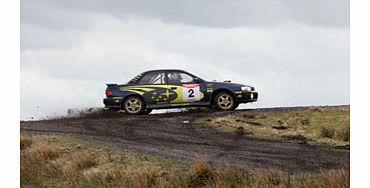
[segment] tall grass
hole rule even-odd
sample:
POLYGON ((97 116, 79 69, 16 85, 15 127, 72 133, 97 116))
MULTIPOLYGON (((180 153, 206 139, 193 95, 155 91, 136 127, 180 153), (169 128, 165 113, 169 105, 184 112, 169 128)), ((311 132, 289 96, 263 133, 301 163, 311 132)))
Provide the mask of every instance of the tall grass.
POLYGON ((189 187, 196 187, 205 185, 213 181, 214 181, 215 172, 211 168, 208 162, 202 158, 198 158, 190 169, 187 175, 189 187))
MULTIPOLYGON (((49 162, 59 157, 61 150, 61 148, 44 143, 40 143, 22 150, 21 151, 20 169, 21 173, 21 185, 27 185, 31 184, 37 186, 42 186, 49 181, 54 177, 60 175, 61 168, 53 163, 49 162)), ((22 137, 21 140, 22 143, 22 137)))
POLYGON ((88 153, 89 152, 84 151, 72 157, 69 162, 70 162, 71 166, 76 169, 85 169, 90 168, 97 165, 98 163, 98 162, 97 158, 93 155, 88 153))
MULTIPOLYGON (((311 187, 334 188, 349 187, 349 166, 345 165, 342 169, 326 170, 316 174, 302 174, 290 175, 276 169, 269 169, 256 171, 251 171, 232 166, 217 167, 209 164, 206 159, 199 157, 186 169, 173 173, 166 173, 160 170, 155 170, 149 165, 139 171, 135 171, 115 168, 114 166, 110 168, 100 168, 106 163, 110 163, 115 160, 111 158, 101 161, 95 153, 87 149, 79 149, 75 151, 66 151, 65 148, 46 142, 36 142, 21 150, 21 187, 134 187, 195 187, 257 187, 311 187)), ((128 165, 135 165, 125 161, 120 161, 128 165)), ((22 137, 21 142, 30 138, 22 137)), ((172 166, 168 166, 165 168, 172 168, 172 166)))
POLYGON ((32 144, 32 140, 28 137, 27 137, 22 134, 20 136, 20 148, 21 150, 26 148, 30 146, 32 144))

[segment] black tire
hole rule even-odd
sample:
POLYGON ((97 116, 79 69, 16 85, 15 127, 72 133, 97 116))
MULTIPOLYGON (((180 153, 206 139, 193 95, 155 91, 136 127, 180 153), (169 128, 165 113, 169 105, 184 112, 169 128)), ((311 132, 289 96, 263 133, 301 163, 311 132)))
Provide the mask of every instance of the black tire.
POLYGON ((150 114, 152 111, 152 109, 146 109, 140 114, 146 115, 150 114))
POLYGON ((231 93, 222 91, 222 92, 216 94, 214 98, 213 99, 213 103, 216 109, 225 111, 230 110, 235 110, 238 106, 239 105, 235 100, 231 93))
POLYGON ((127 114, 133 114, 131 115, 142 114, 145 110, 145 104, 143 100, 140 97, 136 96, 129 96, 124 100, 123 105, 122 103, 123 108, 127 114))

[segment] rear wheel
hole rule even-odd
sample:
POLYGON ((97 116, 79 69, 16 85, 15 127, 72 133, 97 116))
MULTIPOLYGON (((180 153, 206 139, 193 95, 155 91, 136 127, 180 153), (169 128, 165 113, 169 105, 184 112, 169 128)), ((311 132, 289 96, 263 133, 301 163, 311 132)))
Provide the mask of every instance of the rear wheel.
POLYGON ((216 108, 220 110, 233 110, 237 108, 238 106, 238 104, 230 93, 226 92, 221 92, 217 94, 216 95, 213 102, 216 108))
POLYGON ((136 96, 131 96, 124 100, 123 107, 126 113, 131 114, 140 114, 144 112, 145 110, 145 106, 144 101, 140 98, 136 96))

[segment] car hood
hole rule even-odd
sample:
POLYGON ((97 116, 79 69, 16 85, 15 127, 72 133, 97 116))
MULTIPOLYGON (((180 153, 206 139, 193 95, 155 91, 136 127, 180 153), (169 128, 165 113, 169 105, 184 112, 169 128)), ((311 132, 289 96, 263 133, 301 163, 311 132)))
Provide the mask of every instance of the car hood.
POLYGON ((216 84, 225 85, 239 87, 243 86, 247 86, 252 87, 252 86, 247 84, 243 84, 228 82, 221 82, 213 81, 215 82, 210 82, 208 83, 216 84))

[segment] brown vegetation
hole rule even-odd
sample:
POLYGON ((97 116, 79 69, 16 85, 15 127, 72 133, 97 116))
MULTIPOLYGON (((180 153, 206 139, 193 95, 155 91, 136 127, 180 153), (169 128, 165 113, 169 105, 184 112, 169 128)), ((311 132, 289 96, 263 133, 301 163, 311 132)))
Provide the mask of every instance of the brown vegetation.
POLYGON ((297 136, 304 137, 307 142, 312 144, 332 146, 340 146, 349 145, 350 135, 350 111, 349 106, 341 106, 337 107, 313 107, 287 111, 273 111, 262 114, 255 114, 247 112, 222 116, 210 117, 198 120, 198 123, 228 131, 234 131, 242 127, 247 132, 257 137, 279 139, 289 138, 297 136))
MULTIPOLYGON (((290 175, 275 169, 262 170, 254 172, 232 166, 218 167, 210 165, 205 158, 200 157, 189 167, 177 166, 176 162, 165 159, 137 154, 127 154, 127 151, 117 151, 111 148, 94 144, 86 145, 88 144, 75 139, 64 136, 59 137, 57 136, 33 136, 32 139, 33 144, 21 150, 21 186, 24 187, 267 187, 319 187, 332 188, 349 187, 349 166, 334 170, 326 170, 316 174, 298 174, 290 175)), ((21 140, 21 145, 27 140, 32 140, 28 135, 22 135, 21 140)))
POLYGON ((31 139, 21 134, 20 137, 20 148, 21 150, 26 148, 30 146, 32 143, 31 139))
POLYGON ((321 137, 330 138, 330 139, 334 138, 335 130, 334 128, 321 127, 320 131, 320 135, 321 137))

